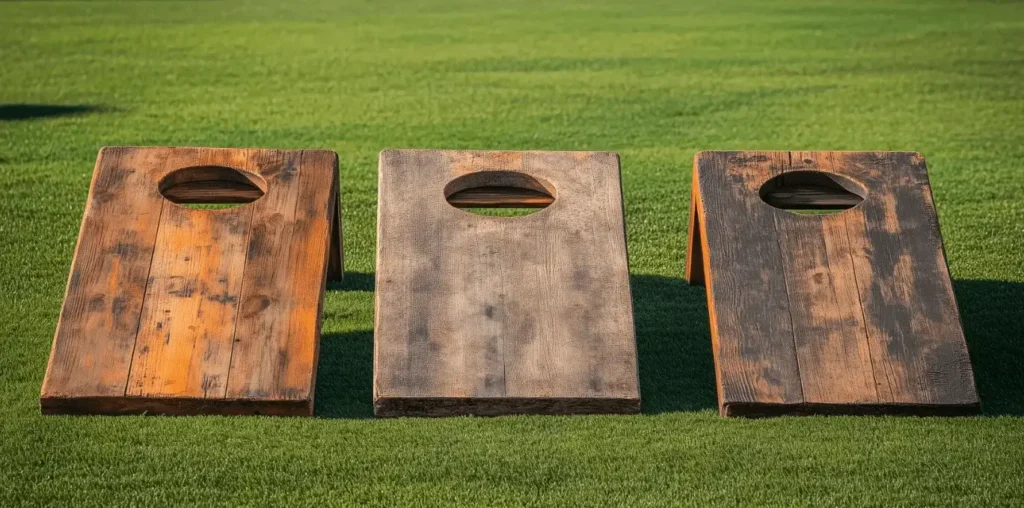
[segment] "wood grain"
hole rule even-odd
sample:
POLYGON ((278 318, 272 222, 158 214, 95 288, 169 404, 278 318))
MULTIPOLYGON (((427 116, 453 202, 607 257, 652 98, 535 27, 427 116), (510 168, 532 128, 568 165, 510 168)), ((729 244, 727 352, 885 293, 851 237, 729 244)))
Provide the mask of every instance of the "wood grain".
POLYGON ((306 400, 312 413, 313 394, 326 268, 328 262, 332 213, 338 185, 301 169, 337 166, 337 156, 332 152, 305 151, 263 154, 257 163, 262 176, 275 182, 253 207, 253 225, 249 236, 246 271, 248 284, 243 283, 236 334, 226 397, 236 399, 306 400))
POLYGON ((43 413, 280 414, 311 414, 321 304, 329 260, 340 266, 340 226, 336 156, 333 152, 195 148, 121 147, 103 149, 99 155, 63 309, 41 395, 43 413), (237 186, 243 183, 263 196, 248 204, 223 210, 200 210, 183 207, 171 200, 237 202, 237 186), (182 196, 168 189, 188 190, 199 182, 202 195, 182 196), (207 193, 221 185, 225 194, 207 193))
POLYGON ((782 250, 775 229, 774 214, 759 213, 760 159, 747 160, 724 153, 715 153, 710 157, 698 159, 702 209, 701 220, 705 240, 712 243, 709 251, 703 253, 710 267, 703 276, 709 281, 709 294, 714 294, 714 308, 729 310, 716 312, 712 323, 714 335, 718 337, 717 351, 720 363, 733 364, 737 374, 720 379, 720 391, 727 400, 737 402, 770 402, 780 404, 794 404, 803 400, 788 302, 785 274, 779 267, 745 260, 781 258, 782 250), (707 212, 718 203, 728 203, 730 213, 707 212), (788 337, 789 340, 762 340, 766 337, 788 337), (719 271, 718 264, 730 267, 719 271))
MULTIPOLYGON (((781 269, 785 276, 804 403, 829 403, 835 401, 848 401, 854 403, 871 403, 877 401, 871 364, 857 292, 857 282, 853 275, 843 214, 799 216, 780 210, 772 210, 776 233, 782 246, 781 269)), ((826 155, 807 164, 825 173, 833 170, 831 158, 826 155)), ((788 161, 768 168, 775 174, 792 172, 792 164, 788 161)), ((806 154, 809 159, 819 154, 806 154)), ((801 202, 795 206, 807 206, 801 202)))
POLYGON ((243 207, 215 211, 197 210, 169 205, 162 217, 153 260, 126 394, 130 396, 185 396, 201 398, 224 398, 236 320, 237 306, 246 258, 245 248, 253 210, 243 207))
POLYGON ((374 403, 377 416, 469 414, 639 412, 639 392, 618 159, 615 154, 596 152, 471 152, 428 150, 386 150, 380 155, 374 373, 374 403), (492 217, 476 215, 456 208, 445 199, 467 188, 511 185, 556 197, 547 208, 523 217, 492 217))
POLYGON ((165 168, 168 154, 107 147, 99 152, 64 300, 42 389, 45 408, 46 398, 64 398, 87 394, 94 396, 124 396, 149 274, 160 217, 164 204, 149 168, 165 168), (133 199, 120 199, 130 193, 133 199))
MULTIPOLYGON (((969 414, 978 411, 978 401, 922 156, 908 152, 700 152, 695 159, 695 181, 691 209, 690 257, 703 260, 703 266, 688 260, 687 280, 707 287, 721 411, 724 415, 827 414, 969 414), (844 189, 865 195, 858 205, 834 215, 799 215, 773 206, 804 207, 808 202, 765 199, 765 183, 789 174, 802 174, 809 171, 832 175, 837 184, 826 190, 843 196, 844 189)), ((821 198, 834 204, 846 199, 821 198)))

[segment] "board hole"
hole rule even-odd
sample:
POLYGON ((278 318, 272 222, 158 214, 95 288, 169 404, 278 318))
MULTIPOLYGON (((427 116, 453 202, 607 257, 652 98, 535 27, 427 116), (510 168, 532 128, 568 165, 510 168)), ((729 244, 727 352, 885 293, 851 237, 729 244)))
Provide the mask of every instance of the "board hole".
POLYGON ((503 208, 499 207, 469 207, 460 209, 477 215, 497 217, 516 217, 529 215, 538 211, 542 208, 515 208, 507 207, 503 208))
POLYGON ((189 167, 176 170, 165 176, 159 183, 159 191, 165 198, 174 203, 194 209, 221 209, 230 208, 253 202, 263 196, 266 191, 266 181, 256 174, 223 166, 206 165, 189 167))
POLYGON ((762 185, 759 192, 760 198, 767 204, 775 208, 802 215, 822 215, 838 213, 856 206, 863 201, 867 193, 863 186, 851 179, 835 174, 817 171, 792 171, 777 176, 769 180, 762 185))
POLYGON ((502 217, 514 217, 532 214, 551 205, 555 199, 553 187, 545 184, 533 177, 522 173, 509 171, 482 171, 457 177, 445 187, 445 198, 451 206, 479 215, 502 217))

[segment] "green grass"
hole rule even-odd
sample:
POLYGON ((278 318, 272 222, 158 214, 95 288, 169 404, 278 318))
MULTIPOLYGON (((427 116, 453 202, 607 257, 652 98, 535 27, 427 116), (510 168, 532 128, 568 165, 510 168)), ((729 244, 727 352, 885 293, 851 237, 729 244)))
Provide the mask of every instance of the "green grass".
POLYGON ((744 2, 599 1, 584 7, 547 1, 267 2, 0 2, 0 505, 220 504, 599 505, 951 506, 1016 505, 1024 496, 1024 65, 1024 5, 1005 2, 744 2), (180 145, 333 149, 342 160, 347 280, 327 292, 316 418, 41 417, 37 400, 97 149, 103 145, 180 145), (376 156, 385 147, 608 150, 621 153, 645 415, 631 417, 536 417, 370 420, 376 156), (782 418, 754 421, 718 418, 704 293, 681 282, 692 156, 699 149, 918 150, 926 155, 985 415, 977 418, 782 418))

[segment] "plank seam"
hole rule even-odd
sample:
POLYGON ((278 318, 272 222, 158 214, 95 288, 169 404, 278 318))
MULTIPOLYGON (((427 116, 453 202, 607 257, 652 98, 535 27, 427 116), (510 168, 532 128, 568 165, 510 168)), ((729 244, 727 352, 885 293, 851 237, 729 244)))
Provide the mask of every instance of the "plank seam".
POLYGON ((133 377, 132 372, 134 367, 134 357, 138 341, 138 336, 145 308, 152 271, 153 262, 157 248, 155 242, 159 238, 159 234, 163 211, 166 206, 166 199, 161 198, 161 203, 154 232, 154 244, 147 270, 146 282, 143 289, 142 295, 143 295, 136 326, 135 337, 132 347, 132 352, 129 361, 129 365, 125 381, 124 396, 128 396, 129 383, 133 377))
MULTIPOLYGON (((844 231, 847 237, 847 244, 851 265, 851 269, 857 291, 857 299, 861 312, 864 334, 865 345, 867 346, 869 360, 871 365, 872 377, 876 394, 876 398, 881 403, 881 398, 878 393, 878 382, 875 370, 874 356, 872 353, 871 342, 868 329, 868 324, 860 287, 853 250, 853 246, 849 230, 849 224, 846 216, 843 217, 844 227, 844 231)), ((889 389, 889 394, 892 395, 892 386, 887 373, 886 376, 886 383, 889 389)))
POLYGON ((714 287, 711 266, 711 255, 706 228, 706 215, 702 221, 702 214, 707 214, 704 210, 704 201, 701 195, 700 176, 700 167, 699 160, 695 158, 694 177, 691 190, 691 199, 695 200, 695 224, 698 229, 700 243, 699 247, 702 252, 702 269, 704 277, 705 297, 709 314, 709 329, 712 346, 712 352, 716 381, 716 393, 718 398, 720 414, 725 415, 724 395, 725 397, 724 376, 720 361, 717 315, 715 311, 714 298, 714 287))
MULTIPOLYGON (((793 354, 797 370, 798 384, 800 391, 800 399, 801 403, 805 401, 803 382, 800 363, 800 356, 797 352, 798 346, 796 334, 795 320, 792 311, 793 303, 792 303, 785 263, 780 263, 786 295, 787 309, 790 319, 790 329, 793 346, 793 354)), ((778 220, 780 211, 772 209, 776 243, 779 250, 780 258, 783 254, 783 250, 778 220)), ((792 168, 792 152, 787 152, 788 158, 788 168, 792 168)))
POLYGON ((253 218, 255 214, 255 206, 251 206, 249 212, 249 218, 244 249, 243 264, 242 269, 239 275, 240 279, 239 285, 238 300, 232 325, 232 332, 230 340, 231 345, 227 364, 228 370, 225 376, 223 397, 227 398, 230 387, 230 378, 233 370, 232 366, 234 349, 236 343, 235 336, 237 332, 238 316, 243 304, 242 297, 244 293, 245 272, 248 266, 249 248, 253 223, 253 218))
MULTIPOLYGON (((160 207, 153 236, 153 247, 149 263, 147 269, 146 281, 143 289, 139 312, 138 321, 136 326, 135 337, 132 346, 132 352, 129 361, 123 396, 128 397, 129 384, 132 378, 132 371, 135 366, 134 359, 138 341, 138 335, 145 309, 146 299, 151 278, 153 261, 154 261, 157 247, 156 243, 159 238, 160 227, 162 220, 162 215, 168 201, 161 195, 160 207)), ((162 161, 162 166, 166 167, 168 161, 172 155, 170 152, 166 152, 162 161)))
MULTIPOLYGON (((867 350, 873 383, 872 387, 875 393, 875 399, 877 403, 882 403, 882 398, 878 391, 878 383, 877 376, 875 372, 875 365, 868 328, 868 324, 860 289, 859 279, 856 268, 856 263, 854 258, 853 245, 849 229, 848 214, 840 214, 843 221, 843 231, 846 237, 848 255, 850 259, 850 266, 855 285, 858 306, 861 312, 862 321, 862 325, 864 332, 864 339, 867 350)), ((829 172, 835 174, 841 173, 835 169, 839 166, 835 159, 835 154, 831 152, 827 155, 830 165, 829 172)), ((892 395, 891 383, 886 374, 886 383, 889 388, 889 394, 892 395)), ((826 243, 826 261, 829 257, 826 243)))
MULTIPOLYGON (((791 338, 793 345, 793 352, 796 365, 800 391, 800 401, 805 402, 802 374, 801 376, 800 356, 797 352, 798 345, 797 343, 795 322, 792 310, 793 305, 788 284, 788 275, 786 271, 785 263, 780 263, 786 294, 787 309, 790 319, 790 324, 791 338)), ((773 223, 775 231, 776 242, 779 249, 780 255, 783 251, 781 240, 781 234, 778 223, 778 211, 773 210, 773 223)))
MULTIPOLYGON (((295 198, 292 213, 292 220, 289 226, 289 232, 285 259, 291 259, 293 250, 296 246, 294 239, 296 229, 295 225, 298 221, 298 208, 303 196, 301 187, 303 172, 301 168, 305 167, 305 151, 299 151, 298 156, 298 165, 294 179, 293 191, 295 198)), ((290 361, 285 361, 285 367, 274 370, 274 386, 287 392, 290 388, 281 386, 282 376, 290 361)), ((283 340, 284 347, 287 348, 290 341, 294 336, 290 330, 293 313, 288 313, 288 322, 284 328, 286 330, 283 340)), ((315 389, 315 378, 310 380, 308 391, 312 403, 312 396, 315 389)), ((314 338, 315 344, 319 344, 319 334, 314 338)), ((278 353, 280 353, 281 343, 277 343, 278 353)), ((289 303, 295 308, 294 298, 289 303)), ((290 156, 286 155, 286 160, 292 160, 290 156)), ((319 319, 315 326, 319 328, 319 319)), ((321 302, 325 295, 321 294, 321 302)), ((314 358, 314 365, 318 359, 318 358, 314 358)), ((280 395, 280 391, 274 395, 280 395)))

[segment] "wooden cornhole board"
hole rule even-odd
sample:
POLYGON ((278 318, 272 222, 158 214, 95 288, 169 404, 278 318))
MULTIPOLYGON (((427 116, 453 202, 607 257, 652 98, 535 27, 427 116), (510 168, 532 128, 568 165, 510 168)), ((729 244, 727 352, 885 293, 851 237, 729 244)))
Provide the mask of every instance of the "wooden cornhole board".
POLYGON ((65 297, 42 390, 41 403, 43 413, 271 414, 278 415, 310 415, 312 410, 322 300, 326 277, 340 279, 342 274, 337 159, 333 152, 197 148, 107 147, 99 152, 65 297), (248 203, 227 209, 193 209, 183 203, 248 203))
POLYGON ((375 331, 374 408, 377 416, 496 415, 514 413, 638 413, 640 400, 618 157, 612 152, 490 152, 423 150, 385 150, 380 156, 375 331), (527 216, 503 217, 476 215, 460 207, 545 207, 527 216))
POLYGON ((953 415, 977 412, 979 402, 945 256, 923 156, 912 152, 700 152, 695 159, 687 272, 691 284, 706 284, 721 414, 752 416, 807 413, 953 415), (790 209, 850 208, 831 215, 800 215, 790 209))

